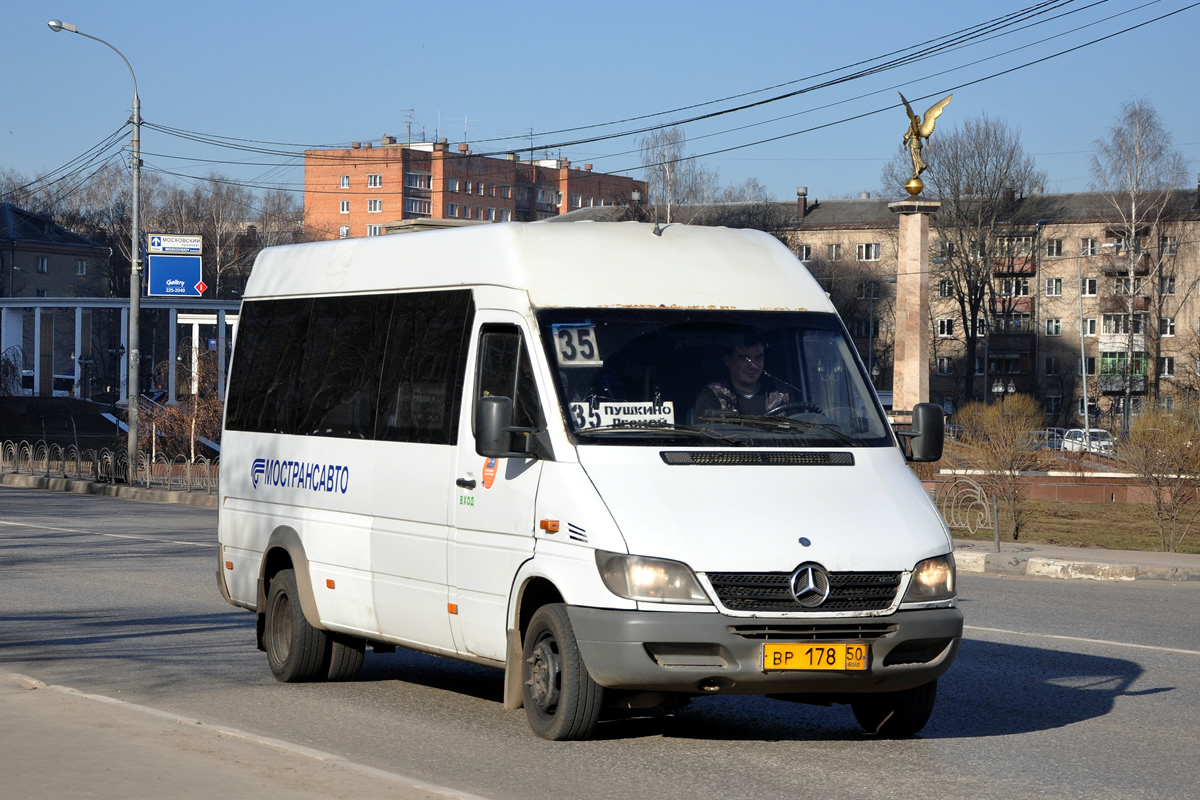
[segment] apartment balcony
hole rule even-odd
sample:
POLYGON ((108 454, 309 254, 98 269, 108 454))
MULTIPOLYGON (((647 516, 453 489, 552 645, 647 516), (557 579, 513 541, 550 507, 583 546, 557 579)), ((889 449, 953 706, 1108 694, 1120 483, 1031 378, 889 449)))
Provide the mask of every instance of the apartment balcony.
POLYGON ((1100 351, 1125 353, 1129 352, 1140 353, 1148 352, 1147 345, 1147 337, 1145 333, 1136 333, 1132 335, 1132 347, 1130 347, 1130 335, 1125 333, 1101 333, 1098 337, 1100 351))
POLYGON ((1123 375, 1100 375, 1098 379, 1099 390, 1106 394, 1119 394, 1125 392, 1127 380, 1132 380, 1132 392, 1140 394, 1146 392, 1147 380, 1145 376, 1135 376, 1128 378, 1123 375))
POLYGON ((1031 256, 1017 256, 1013 257, 1006 257, 992 258, 991 263, 993 274, 999 276, 1032 276, 1036 274, 1036 260, 1031 256))
POLYGON ((1151 306, 1149 297, 1142 295, 1136 295, 1131 298, 1125 294, 1115 296, 1107 296, 1100 298, 1101 313, 1128 313, 1130 308, 1130 301, 1132 298, 1133 312, 1148 312, 1151 306))

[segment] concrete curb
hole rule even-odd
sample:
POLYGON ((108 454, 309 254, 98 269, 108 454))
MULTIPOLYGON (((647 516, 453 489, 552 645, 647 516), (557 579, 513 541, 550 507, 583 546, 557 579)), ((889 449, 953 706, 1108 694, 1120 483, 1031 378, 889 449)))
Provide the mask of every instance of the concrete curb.
POLYGON ((214 493, 180 491, 132 486, 124 484, 103 483, 69 478, 40 476, 21 473, 1 473, 0 485, 119 498, 161 503, 172 503, 214 509, 218 508, 218 495, 214 493))
POLYGON ((1200 557, 1186 554, 1142 553, 1123 551, 1107 551, 1090 559, 1086 550, 1078 553, 1044 553, 1035 545, 1016 551, 986 552, 979 542, 956 542, 955 560, 958 571, 1059 579, 1109 581, 1152 580, 1181 581, 1200 581, 1200 557))

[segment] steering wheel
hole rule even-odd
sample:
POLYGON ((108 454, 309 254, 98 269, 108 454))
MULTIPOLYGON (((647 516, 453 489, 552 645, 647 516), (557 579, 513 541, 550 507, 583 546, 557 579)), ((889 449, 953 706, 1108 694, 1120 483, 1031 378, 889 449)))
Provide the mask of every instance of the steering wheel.
POLYGON ((796 413, 809 413, 822 415, 824 411, 818 406, 811 403, 800 401, 792 401, 783 404, 769 411, 767 416, 789 416, 796 413))

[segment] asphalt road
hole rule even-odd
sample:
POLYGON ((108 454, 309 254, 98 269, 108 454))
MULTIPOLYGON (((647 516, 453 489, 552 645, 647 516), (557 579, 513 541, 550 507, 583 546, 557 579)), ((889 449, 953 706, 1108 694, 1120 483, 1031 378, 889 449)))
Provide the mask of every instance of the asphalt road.
POLYGON ((340 755, 355 762, 489 798, 596 798, 933 797, 1180 798, 1196 796, 1200 782, 1200 624, 1200 583, 1055 581, 982 575, 960 575, 968 633, 956 664, 941 683, 938 707, 920 739, 880 741, 862 734, 847 707, 819 708, 757 698, 705 697, 678 711, 649 713, 601 722, 597 741, 553 744, 532 736, 522 712, 502 709, 500 672, 413 653, 369 654, 361 680, 347 684, 280 685, 270 677, 264 655, 254 648, 253 615, 226 605, 215 590, 215 511, 0 487, 0 672, 13 672, 340 755))

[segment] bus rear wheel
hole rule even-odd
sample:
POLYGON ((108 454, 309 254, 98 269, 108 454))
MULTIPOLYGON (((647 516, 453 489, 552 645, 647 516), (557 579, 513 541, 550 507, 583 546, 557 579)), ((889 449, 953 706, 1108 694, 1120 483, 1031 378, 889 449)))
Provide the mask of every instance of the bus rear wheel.
POLYGON ((329 670, 330 642, 326 633, 311 626, 305 618, 300 602, 294 569, 286 569, 277 573, 270 584, 265 617, 264 642, 270 668, 276 679, 282 682, 299 682, 325 679, 329 670))

